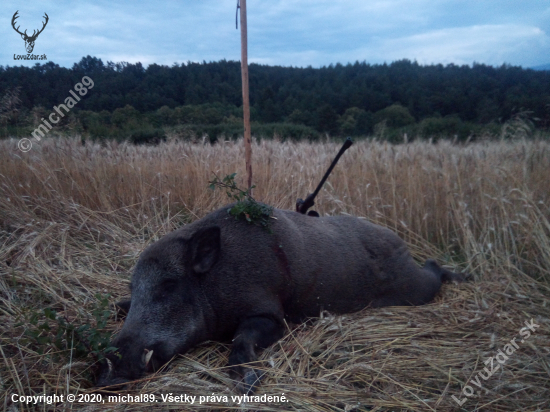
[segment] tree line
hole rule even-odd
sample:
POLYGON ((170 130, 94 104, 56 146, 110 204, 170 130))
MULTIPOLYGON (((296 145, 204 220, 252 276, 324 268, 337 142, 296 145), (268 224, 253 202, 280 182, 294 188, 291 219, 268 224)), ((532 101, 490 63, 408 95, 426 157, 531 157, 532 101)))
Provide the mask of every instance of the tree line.
MULTIPOLYGON (((458 66, 453 64, 423 66, 407 59, 392 63, 371 65, 365 62, 316 68, 283 67, 251 64, 249 69, 251 116, 255 134, 277 134, 286 137, 315 139, 321 134, 357 136, 386 133, 387 139, 402 135, 432 137, 446 136, 464 139, 488 130, 495 131, 520 114, 541 129, 550 129, 550 71, 537 71, 506 65, 495 67, 479 64, 458 66)), ((61 67, 53 62, 37 63, 32 67, 14 66, 0 67, 0 136, 25 134, 56 106, 63 102, 68 92, 84 76, 90 77, 96 85, 57 127, 96 137, 132 137, 137 141, 154 137, 162 138, 161 129, 171 128, 182 135, 206 134, 215 139, 218 135, 233 136, 242 134, 242 122, 240 62, 228 61, 176 64, 170 66, 104 62, 99 58, 87 56, 70 68, 61 67)))

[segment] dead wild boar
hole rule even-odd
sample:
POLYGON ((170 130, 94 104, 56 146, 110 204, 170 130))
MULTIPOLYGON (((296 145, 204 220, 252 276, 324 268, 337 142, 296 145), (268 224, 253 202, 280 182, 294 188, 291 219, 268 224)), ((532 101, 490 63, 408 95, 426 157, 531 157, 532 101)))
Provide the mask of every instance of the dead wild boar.
POLYGON ((118 348, 118 354, 110 355, 101 368, 97 386, 117 385, 140 377, 146 370, 157 369, 173 357, 206 340, 234 340, 229 359, 230 371, 239 382, 238 389, 245 393, 252 392, 259 382, 259 374, 246 363, 256 360, 256 349, 268 347, 283 336, 285 318, 294 322, 318 316, 323 309, 338 314, 358 311, 368 306, 421 305, 430 302, 439 290, 443 281, 463 281, 463 275, 445 270, 430 258, 422 269, 413 260, 403 240, 390 230, 361 219, 347 216, 311 217, 293 211, 274 209, 270 232, 260 227, 235 220, 228 212, 230 204, 161 238, 142 253, 134 270, 131 282, 131 300, 122 305, 128 307, 128 314, 122 329, 111 345, 118 348))

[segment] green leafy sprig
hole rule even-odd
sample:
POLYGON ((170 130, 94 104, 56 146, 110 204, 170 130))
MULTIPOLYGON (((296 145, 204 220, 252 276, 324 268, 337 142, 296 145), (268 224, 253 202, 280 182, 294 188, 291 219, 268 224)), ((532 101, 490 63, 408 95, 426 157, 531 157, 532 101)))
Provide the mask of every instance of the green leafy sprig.
POLYGON ((83 358, 90 354, 100 360, 109 352, 115 352, 117 348, 110 346, 111 333, 105 330, 107 322, 112 313, 109 307, 109 294, 103 295, 99 293, 95 295, 97 302, 92 312, 92 316, 95 321, 95 325, 89 323, 78 325, 71 322, 64 316, 59 315, 56 310, 47 307, 41 311, 32 311, 24 322, 20 322, 15 326, 24 326, 25 330, 23 335, 22 342, 25 346, 29 346, 39 354, 53 353, 56 358, 60 352, 72 352, 72 358, 83 358))
POLYGON ((231 200, 237 203, 227 210, 229 214, 233 216, 238 220, 244 220, 250 223, 264 228, 270 231, 270 221, 272 217, 273 207, 256 201, 249 193, 256 186, 252 186, 249 190, 244 190, 239 188, 234 180, 237 173, 233 173, 221 179, 215 174, 213 179, 209 183, 209 188, 214 190, 217 186, 226 189, 226 194, 231 200))

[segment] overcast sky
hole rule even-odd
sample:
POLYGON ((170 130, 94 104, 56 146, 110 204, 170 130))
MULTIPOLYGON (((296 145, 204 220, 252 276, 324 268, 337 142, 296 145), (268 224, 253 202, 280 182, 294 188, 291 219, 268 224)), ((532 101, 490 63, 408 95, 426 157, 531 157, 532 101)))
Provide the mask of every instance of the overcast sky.
MULTIPOLYGON (((471 64, 475 62, 493 65, 509 64, 531 67, 550 63, 550 1, 544 0, 248 0, 249 61, 272 65, 318 67, 331 64, 364 61, 371 64, 389 62, 406 58, 424 64, 440 63, 471 64)), ((16 26, 29 34, 42 27, 44 12, 49 16, 48 26, 37 38, 33 54, 46 54, 48 60, 68 68, 87 54, 98 57, 104 61, 154 63, 168 65, 190 61, 240 60, 240 34, 235 28, 236 0, 128 1, 85 0, 71 1, 2 0, 0 7, 0 65, 19 65, 32 66, 35 62, 14 60, 14 55, 26 55, 24 42, 11 26, 12 15, 19 10, 16 26)))

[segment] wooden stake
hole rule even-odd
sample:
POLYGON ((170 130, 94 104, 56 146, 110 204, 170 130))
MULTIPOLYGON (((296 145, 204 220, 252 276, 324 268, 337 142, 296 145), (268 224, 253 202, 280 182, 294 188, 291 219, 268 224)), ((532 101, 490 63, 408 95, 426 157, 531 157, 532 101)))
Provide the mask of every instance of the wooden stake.
POLYGON ((245 154, 245 162, 248 179, 247 183, 249 192, 251 195, 252 176, 251 153, 252 155, 251 142, 250 115, 249 92, 249 81, 247 55, 247 25, 246 4, 246 0, 240 0, 241 39, 241 63, 242 83, 243 105, 244 134, 245 154))

